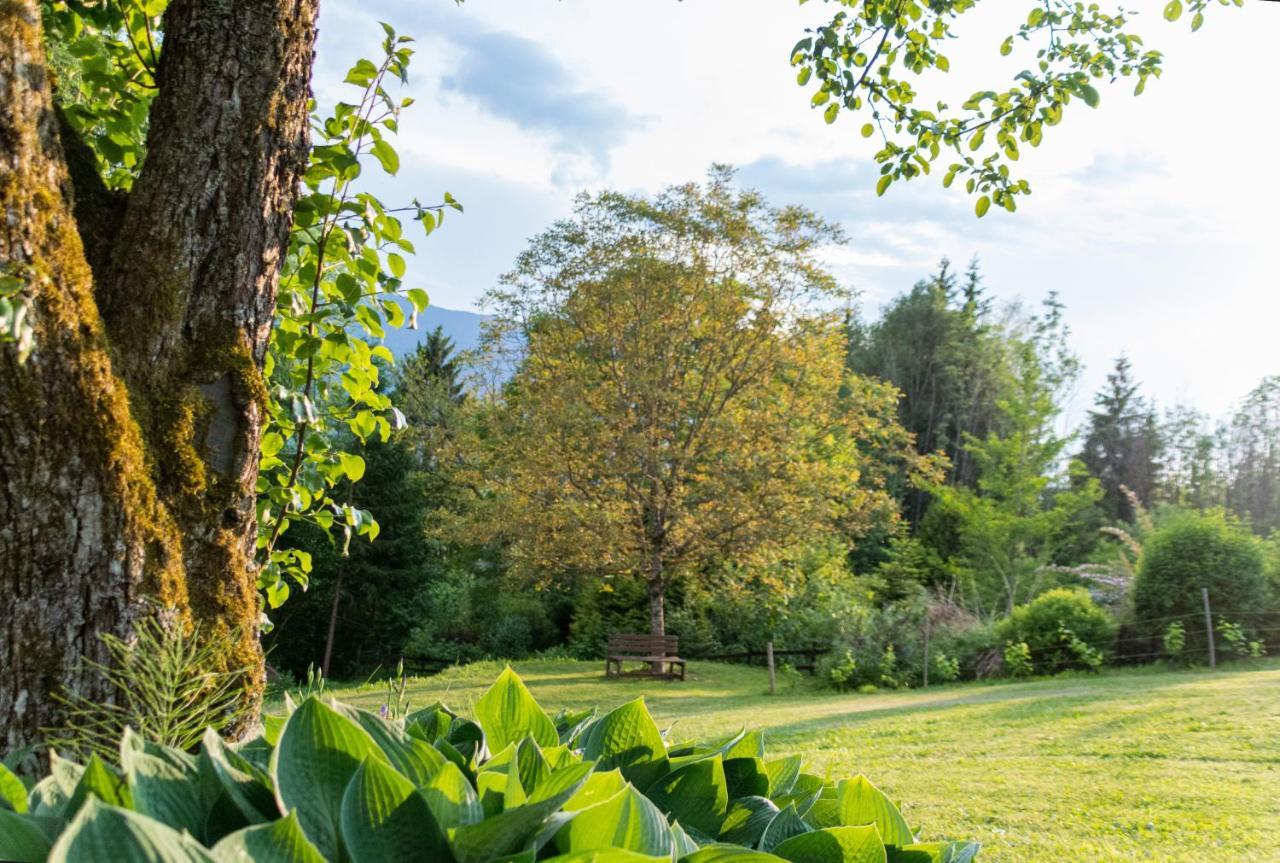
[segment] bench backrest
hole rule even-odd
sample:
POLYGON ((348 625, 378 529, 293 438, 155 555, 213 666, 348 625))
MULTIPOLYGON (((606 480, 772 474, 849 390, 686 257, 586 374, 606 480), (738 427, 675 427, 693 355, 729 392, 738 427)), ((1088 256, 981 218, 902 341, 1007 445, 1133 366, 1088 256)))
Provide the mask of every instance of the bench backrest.
POLYGON ((642 656, 678 656, 678 636, 672 635, 657 636, 646 634, 611 634, 608 639, 608 654, 613 655, 625 655, 632 654, 642 656))

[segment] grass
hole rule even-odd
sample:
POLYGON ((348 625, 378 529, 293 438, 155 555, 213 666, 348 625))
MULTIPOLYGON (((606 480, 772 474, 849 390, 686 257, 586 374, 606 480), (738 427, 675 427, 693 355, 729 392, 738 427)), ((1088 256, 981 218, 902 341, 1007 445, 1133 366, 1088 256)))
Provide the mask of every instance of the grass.
MULTIPOLYGON (((673 738, 709 738, 749 726, 764 729, 770 757, 803 754, 809 771, 841 778, 863 772, 902 805, 908 821, 927 838, 972 838, 983 842, 982 863, 1039 863, 1043 861, 1280 861, 1280 663, 1269 662, 1251 670, 1164 672, 1134 671, 1016 683, 959 685, 912 692, 838 695, 802 688, 768 697, 762 670, 695 662, 687 682, 605 680, 600 663, 533 661, 514 665, 545 709, 611 707, 642 694, 660 725, 674 725, 673 738)), ((410 682, 411 705, 421 707, 439 698, 465 713, 501 669, 497 663, 480 663, 410 682)), ((368 686, 332 689, 339 698, 374 708, 384 701, 384 689, 368 686)))

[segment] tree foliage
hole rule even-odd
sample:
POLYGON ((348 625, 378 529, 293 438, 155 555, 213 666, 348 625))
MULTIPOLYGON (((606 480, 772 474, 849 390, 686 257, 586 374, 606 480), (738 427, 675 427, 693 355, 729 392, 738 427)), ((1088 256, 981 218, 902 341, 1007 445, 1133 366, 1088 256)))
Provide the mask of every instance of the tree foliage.
POLYGON ((844 372, 840 333, 833 316, 812 313, 812 304, 838 295, 838 286, 815 258, 822 245, 839 238, 834 230, 803 208, 772 208, 755 192, 733 190, 729 172, 716 169, 705 185, 679 185, 650 200, 610 192, 579 198, 574 215, 536 238, 490 300, 497 313, 487 349, 515 370, 499 397, 479 410, 477 435, 487 457, 463 482, 481 490, 475 499, 482 529, 507 538, 514 565, 545 580, 574 574, 641 579, 649 590, 653 631, 664 631, 663 592, 676 578, 696 576, 716 560, 732 553, 742 566, 761 565, 811 538, 838 529, 852 536, 893 511, 871 451, 921 467, 893 413, 893 390, 844 372))
POLYGON ((1133 522, 1136 515, 1126 489, 1145 505, 1152 504, 1159 480, 1159 463, 1162 447, 1158 422, 1154 412, 1139 394, 1139 385, 1131 378, 1131 364, 1125 356, 1117 359, 1104 387, 1095 395, 1095 409, 1090 412, 1079 458, 1089 474, 1097 479, 1102 489, 1101 505, 1107 517, 1113 521, 1133 522))
MULTIPOLYGON (((981 218, 993 204, 1014 212, 1018 196, 1031 193, 1029 181, 1016 175, 1015 166, 1025 147, 1037 147, 1075 103, 1097 108, 1101 98, 1094 84, 1102 80, 1134 79, 1136 95, 1162 73, 1163 54, 1148 47, 1132 27, 1135 13, 1120 6, 1064 0, 1037 0, 1003 4, 1001 12, 1016 10, 999 50, 1016 71, 1010 84, 974 92, 957 107, 940 100, 927 101, 915 82, 931 73, 948 74, 952 63, 943 51, 965 15, 980 7, 977 0, 826 0, 840 7, 829 22, 814 28, 792 48, 791 59, 800 86, 815 85, 810 105, 822 109, 825 121, 832 124, 843 110, 861 116, 863 137, 879 136, 883 147, 874 155, 881 168, 876 193, 883 195, 892 183, 928 174, 940 159, 945 164, 944 187, 961 178, 969 195, 976 195, 975 212, 981 218)), ((1174 22, 1190 11, 1190 28, 1199 29, 1211 0, 1171 0, 1163 5, 1164 19, 1174 22)), ((1243 0, 1218 0, 1219 5, 1243 6, 1243 0)))

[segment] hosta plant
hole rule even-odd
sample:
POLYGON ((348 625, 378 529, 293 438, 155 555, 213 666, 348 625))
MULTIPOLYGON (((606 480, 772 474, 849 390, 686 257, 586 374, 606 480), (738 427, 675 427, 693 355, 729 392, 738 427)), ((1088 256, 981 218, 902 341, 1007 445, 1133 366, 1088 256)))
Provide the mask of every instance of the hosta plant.
POLYGON ((28 790, 17 777, 0 767, 0 860, 140 863, 260 861, 267 863, 422 861, 465 863, 542 860, 613 863, 734 861, 738 863, 963 863, 974 859, 978 847, 970 843, 920 843, 897 807, 864 776, 833 782, 805 772, 798 756, 766 760, 762 733, 748 730, 710 743, 668 742, 639 698, 608 713, 546 713, 509 668, 476 703, 470 719, 437 704, 390 721, 368 711, 311 696, 268 721, 261 737, 231 745, 210 730, 195 754, 168 747, 125 731, 116 764, 95 755, 82 765, 50 753, 50 773, 28 790))

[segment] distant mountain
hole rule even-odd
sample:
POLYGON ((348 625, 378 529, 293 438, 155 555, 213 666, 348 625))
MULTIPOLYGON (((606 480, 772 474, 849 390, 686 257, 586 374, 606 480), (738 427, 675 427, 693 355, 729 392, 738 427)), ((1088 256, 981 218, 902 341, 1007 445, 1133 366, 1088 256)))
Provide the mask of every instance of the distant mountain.
POLYGON ((481 327, 488 316, 473 312, 449 309, 436 306, 430 306, 418 316, 418 326, 416 330, 409 329, 407 325, 399 329, 387 329, 385 344, 397 358, 411 353, 437 326, 442 327, 446 335, 452 339, 458 351, 470 350, 479 344, 481 327))

